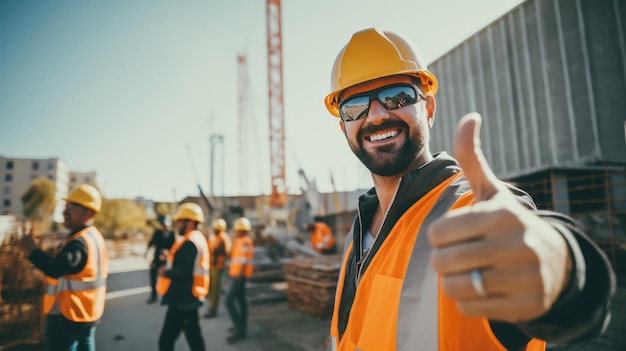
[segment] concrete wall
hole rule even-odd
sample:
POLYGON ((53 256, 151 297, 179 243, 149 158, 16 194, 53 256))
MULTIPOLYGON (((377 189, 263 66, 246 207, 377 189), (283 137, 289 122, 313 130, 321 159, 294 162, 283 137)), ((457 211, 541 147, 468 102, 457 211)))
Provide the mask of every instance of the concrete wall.
POLYGON ((429 69, 438 77, 440 84, 435 125, 432 131, 432 151, 451 150, 456 123, 462 115, 475 110, 483 116, 483 147, 490 163, 500 177, 510 178, 553 167, 581 166, 606 162, 626 163, 626 142, 624 126, 626 119, 626 1, 614 0, 528 0, 478 33, 474 35, 429 65, 429 69))

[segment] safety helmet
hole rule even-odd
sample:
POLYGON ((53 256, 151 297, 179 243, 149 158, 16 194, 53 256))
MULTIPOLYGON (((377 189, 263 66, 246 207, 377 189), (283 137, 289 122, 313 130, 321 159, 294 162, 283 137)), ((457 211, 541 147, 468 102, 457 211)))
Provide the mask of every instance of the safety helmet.
POLYGON ((342 91, 349 87, 372 80, 383 77, 402 74, 415 76, 420 79, 423 93, 428 96, 434 96, 438 89, 438 80, 428 69, 418 50, 412 43, 392 32, 376 28, 370 28, 354 33, 350 41, 339 53, 334 63, 331 78, 331 93, 325 97, 325 104, 330 113, 339 118, 338 99, 342 91))
POLYGON ((227 229, 227 225, 224 219, 220 218, 216 219, 215 218, 212 222, 212 228, 220 231, 224 231, 227 229))
POLYGON ((250 231, 251 229, 251 225, 249 219, 245 217, 242 217, 238 218, 234 221, 233 226, 234 231, 250 231))
POLYGON ((198 204, 191 202, 187 202, 182 204, 178 207, 176 212, 173 217, 174 220, 189 220, 194 221, 200 223, 204 223, 204 216, 202 208, 198 204))
POLYGON ((97 189, 91 185, 87 184, 82 184, 74 188, 67 198, 62 198, 64 201, 72 203, 76 203, 97 213, 101 210, 102 200, 101 196, 97 189))

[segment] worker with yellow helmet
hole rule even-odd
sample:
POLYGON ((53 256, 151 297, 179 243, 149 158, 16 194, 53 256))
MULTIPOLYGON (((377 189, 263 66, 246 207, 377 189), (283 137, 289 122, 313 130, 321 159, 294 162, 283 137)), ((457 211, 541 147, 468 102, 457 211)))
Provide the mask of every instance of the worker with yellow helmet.
POLYGON ((434 125, 438 82, 410 41, 391 31, 370 28, 355 33, 338 54, 332 70, 330 92, 323 101, 331 115, 340 118, 339 125, 352 151, 371 172, 374 187, 360 197, 355 222, 346 242, 330 330, 329 349, 334 350, 522 350, 544 350, 546 341, 560 343, 586 340, 599 334, 606 326, 609 316, 609 301, 616 282, 606 257, 571 220, 560 214, 538 211, 532 199, 523 191, 500 182, 493 173, 482 154, 479 137, 480 115, 470 114, 460 120, 455 141, 455 159, 444 152, 432 154, 429 147, 430 129, 434 125))
POLYGON ((62 198, 67 202, 63 212, 64 226, 71 231, 51 256, 38 248, 30 235, 22 236, 18 244, 36 268, 45 274, 45 287, 43 301, 43 312, 45 316, 44 345, 46 350, 68 350, 72 349, 95 350, 95 329, 104 312, 108 271, 108 256, 105 242, 101 234, 93 225, 94 216, 101 210, 102 202, 101 195, 95 187, 84 183, 72 190, 67 198, 62 198))
POLYGON ((208 301, 209 304, 207 313, 203 316, 206 318, 213 318, 217 316, 220 299, 221 279, 226 263, 227 256, 230 252, 231 245, 232 245, 230 237, 226 231, 227 227, 226 221, 222 218, 217 218, 213 220, 212 225, 213 232, 209 234, 208 242, 211 260, 210 267, 210 280, 211 282, 209 290, 208 301))
POLYGON ((227 339, 227 343, 233 343, 241 341, 247 337, 247 321, 248 317, 245 285, 248 279, 252 276, 253 270, 253 264, 254 246, 253 241, 249 234, 252 228, 249 219, 245 217, 239 217, 233 222, 233 227, 236 237, 230 254, 229 275, 231 282, 226 298, 226 305, 230 317, 233 323, 232 333, 227 339))
POLYGON ((164 322, 159 339, 159 351, 173 350, 177 338, 183 331, 191 350, 204 350, 205 346, 199 323, 199 310, 203 304, 209 288, 209 251, 206 239, 198 229, 199 225, 204 222, 204 214, 202 209, 197 203, 185 202, 179 206, 173 218, 178 238, 169 251, 165 266, 160 268, 157 284, 157 291, 162 297, 162 304, 168 306, 164 322))

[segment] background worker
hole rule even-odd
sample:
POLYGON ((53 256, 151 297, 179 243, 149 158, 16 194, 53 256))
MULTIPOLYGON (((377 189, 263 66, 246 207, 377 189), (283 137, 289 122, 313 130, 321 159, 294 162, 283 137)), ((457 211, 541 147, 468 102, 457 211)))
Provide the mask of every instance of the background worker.
POLYGON ((321 254, 329 254, 336 253, 336 241, 331 229, 328 225, 316 217, 313 223, 309 223, 307 228, 310 233, 310 244, 312 248, 321 254))
POLYGON ((186 202, 179 206, 174 216, 176 232, 180 238, 172 245, 167 258, 165 266, 160 268, 156 291, 162 296, 162 305, 169 305, 159 339, 159 351, 166 351, 173 350, 175 341, 183 331, 191 351, 206 350, 199 323, 199 310, 202 306, 209 289, 209 251, 206 238, 198 229, 199 224, 204 223, 204 215, 200 206, 194 203, 186 202))
POLYGON ((149 269, 151 292, 150 298, 146 302, 150 304, 157 302, 157 296, 156 285, 158 273, 158 269, 165 264, 167 257, 168 251, 174 243, 175 237, 173 232, 169 228, 168 217, 161 214, 158 218, 159 228, 155 230, 147 246, 144 257, 147 257, 148 253, 151 248, 154 248, 154 254, 149 269))
POLYGON ((410 42, 393 32, 372 28, 355 33, 338 55, 331 74, 331 92, 324 101, 331 114, 340 118, 339 125, 351 150, 371 172, 374 188, 361 196, 351 232, 347 238, 331 324, 330 350, 412 350, 418 347, 425 350, 544 350, 546 340, 552 343, 569 343, 587 340, 600 334, 609 321, 609 302, 615 288, 615 278, 606 257, 571 220, 558 213, 537 210, 533 201, 525 192, 499 181, 492 172, 480 149, 479 128, 481 120, 478 114, 467 115, 459 121, 454 150, 457 161, 444 152, 432 154, 429 147, 429 129, 434 125, 437 79, 426 67, 410 42))
POLYGON ((43 301, 43 314, 45 315, 44 342, 45 349, 50 351, 77 350, 95 350, 95 329, 104 312, 108 271, 108 259, 105 241, 100 233, 93 225, 93 217, 101 210, 102 200, 98 191, 92 185, 84 184, 74 189, 65 200, 64 225, 70 232, 57 248, 54 255, 48 255, 38 248, 31 237, 26 235, 21 238, 18 244, 36 268, 42 271, 45 276, 45 287, 43 301))
POLYGON ((206 318, 213 318, 217 316, 220 299, 221 279, 225 265, 227 256, 229 254, 232 245, 231 240, 227 232, 227 225, 225 220, 221 218, 216 218, 212 223, 213 232, 209 236, 208 242, 210 254, 210 281, 211 283, 209 288, 208 299, 209 304, 207 313, 203 316, 206 318))
POLYGON ((234 343, 242 340, 247 337, 247 322, 248 316, 246 294, 245 286, 247 279, 251 277, 253 272, 253 262, 254 248, 253 241, 249 234, 251 230, 251 224, 247 217, 241 217, 234 220, 233 227, 236 237, 231 252, 229 267, 229 275, 231 279, 231 283, 226 298, 226 304, 231 320, 233 324, 232 333, 227 339, 227 343, 234 343))

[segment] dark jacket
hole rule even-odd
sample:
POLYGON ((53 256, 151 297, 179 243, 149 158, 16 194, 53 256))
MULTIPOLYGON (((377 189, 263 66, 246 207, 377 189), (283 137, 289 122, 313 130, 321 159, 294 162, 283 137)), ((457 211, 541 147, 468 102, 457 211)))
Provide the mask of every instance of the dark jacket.
POLYGON ((171 283, 167 292, 162 299, 162 304, 176 307, 180 309, 192 309, 201 307, 203 303, 192 294, 193 276, 195 260, 197 249, 192 241, 187 241, 175 252, 172 269, 165 271, 165 276, 171 279, 171 283))
MULTIPOLYGON (((512 350, 520 349, 533 337, 556 343, 562 343, 586 340, 599 335, 606 326, 610 317, 609 301, 615 289, 615 278, 608 261, 602 251, 588 239, 572 220, 560 214, 546 211, 538 211, 531 197, 520 189, 510 187, 510 189, 525 206, 535 211, 553 225, 565 238, 570 248, 573 267, 571 273, 570 282, 552 308, 547 314, 533 321, 516 325, 494 321, 490 322, 493 331, 503 345, 512 350)), ((369 255, 357 265, 357 255, 362 249, 361 240, 362 234, 369 226, 379 202, 374 187, 359 198, 359 211, 354 221, 352 232, 347 241, 353 241, 354 248, 346 266, 346 276, 339 308, 338 322, 340 339, 344 333, 356 292, 356 270, 364 272, 399 218, 418 200, 442 182, 461 170, 455 160, 445 153, 440 153, 427 165, 403 177, 396 195, 369 255)))

